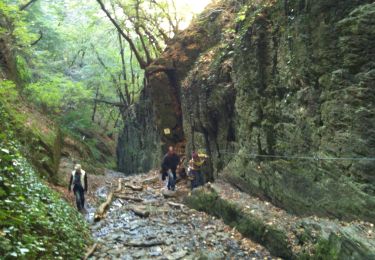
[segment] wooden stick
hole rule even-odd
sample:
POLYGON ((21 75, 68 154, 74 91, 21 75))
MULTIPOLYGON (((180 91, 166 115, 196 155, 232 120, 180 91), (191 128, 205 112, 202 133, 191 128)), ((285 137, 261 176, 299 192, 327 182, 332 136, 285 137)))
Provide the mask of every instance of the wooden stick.
POLYGON ((114 195, 113 192, 110 192, 107 197, 107 200, 103 203, 100 206, 97 210, 94 217, 94 221, 99 221, 104 218, 105 213, 107 209, 108 209, 111 202, 112 202, 113 196, 114 195))
POLYGON ((84 258, 84 260, 87 260, 95 251, 98 246, 98 243, 96 243, 91 247, 90 247, 86 254, 84 258))

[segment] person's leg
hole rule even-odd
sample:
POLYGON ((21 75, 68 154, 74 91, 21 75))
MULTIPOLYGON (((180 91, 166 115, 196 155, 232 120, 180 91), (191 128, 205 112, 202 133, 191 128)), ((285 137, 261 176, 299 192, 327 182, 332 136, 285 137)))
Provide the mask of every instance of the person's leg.
POLYGON ((170 170, 168 174, 169 185, 169 189, 173 191, 175 190, 175 177, 174 175, 170 170))
POLYGON ((191 175, 193 179, 191 181, 191 188, 192 190, 198 186, 197 183, 198 179, 197 174, 197 172, 193 171, 191 171, 191 175))
POLYGON ((197 172, 198 178, 198 186, 203 186, 204 184, 204 177, 201 171, 199 171, 197 172))
POLYGON ((170 176, 169 171, 166 173, 167 178, 168 176, 168 181, 167 186, 168 190, 170 190, 172 186, 172 180, 170 176))
POLYGON ((84 209, 85 201, 84 189, 82 187, 81 194, 81 208, 84 209))
POLYGON ((164 170, 162 173, 162 181, 165 181, 167 177, 167 174, 164 170))
POLYGON ((79 189, 75 187, 74 189, 73 189, 76 201, 77 209, 80 210, 81 210, 81 198, 79 189))
POLYGON ((176 170, 174 170, 173 172, 172 170, 173 178, 173 185, 172 190, 175 190, 176 183, 177 181, 177 177, 176 170))

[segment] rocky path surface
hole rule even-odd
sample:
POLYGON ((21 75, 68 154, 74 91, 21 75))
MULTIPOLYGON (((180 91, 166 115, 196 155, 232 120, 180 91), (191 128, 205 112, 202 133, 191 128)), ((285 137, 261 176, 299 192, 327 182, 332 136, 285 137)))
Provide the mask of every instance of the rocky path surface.
MULTIPOLYGON (((242 236, 235 230, 225 225, 221 220, 189 208, 181 204, 183 198, 189 191, 185 182, 177 183, 178 191, 174 194, 163 192, 162 184, 157 178, 157 172, 144 175, 139 175, 122 179, 123 184, 129 183, 137 187, 142 186, 142 191, 136 191, 129 187, 124 185, 111 204, 105 218, 98 222, 94 222, 95 208, 89 206, 86 218, 90 222, 94 239, 98 246, 89 259, 228 259, 274 259, 265 248, 242 236), (150 183, 141 185, 143 180, 151 178, 150 183), (122 196, 124 199, 118 198, 122 196)), ((103 182, 103 186, 98 185, 94 195, 89 198, 90 204, 105 201, 108 193, 117 189, 118 181, 121 175, 108 171, 103 182)))

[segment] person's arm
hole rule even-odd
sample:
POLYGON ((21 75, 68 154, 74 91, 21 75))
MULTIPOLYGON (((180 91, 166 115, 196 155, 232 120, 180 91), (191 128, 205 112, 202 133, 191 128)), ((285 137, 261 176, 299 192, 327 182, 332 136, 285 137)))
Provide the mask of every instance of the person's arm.
POLYGON ((84 189, 86 193, 88 189, 87 178, 87 172, 84 177, 84 179, 85 189, 84 189))
POLYGON ((174 161, 175 159, 174 163, 174 167, 177 168, 180 163, 180 159, 178 155, 176 153, 175 156, 174 161))
POLYGON ((166 154, 163 158, 161 166, 162 169, 165 169, 166 167, 167 161, 166 163, 167 159, 167 158, 166 154))
POLYGON ((69 183, 68 190, 71 191, 71 189, 73 178, 73 174, 71 174, 69 183))
POLYGON ((194 165, 193 159, 191 159, 188 164, 191 169, 192 167, 193 169, 194 165))

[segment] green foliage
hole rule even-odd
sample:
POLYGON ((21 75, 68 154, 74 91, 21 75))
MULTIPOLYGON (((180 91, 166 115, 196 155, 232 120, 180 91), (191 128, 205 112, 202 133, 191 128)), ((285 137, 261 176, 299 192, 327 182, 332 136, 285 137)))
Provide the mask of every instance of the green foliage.
POLYGON ((84 252, 84 246, 89 239, 89 234, 83 218, 44 183, 37 175, 33 169, 23 157, 19 151, 20 149, 17 143, 13 141, 13 136, 10 130, 6 126, 8 116, 0 102, 0 119, 2 127, 2 131, 0 135, 0 179, 0 255, 6 259, 49 259, 53 258, 62 259, 75 259, 81 257, 84 252))
POLYGON ((26 46, 30 44, 30 43, 36 39, 36 35, 30 33, 27 27, 27 24, 25 20, 25 15, 19 9, 18 5, 12 1, 0 1, 0 17, 3 17, 0 20, 0 38, 4 38, 8 41, 6 42, 10 42, 14 45, 19 46, 26 46))
POLYGON ((316 247, 316 253, 313 258, 314 259, 332 260, 336 260, 340 259, 339 254, 335 240, 330 238, 329 240, 323 240, 323 239, 319 241, 316 247))
POLYGON ((18 96, 18 93, 16 89, 16 86, 13 81, 7 80, 3 80, 5 81, 0 81, 0 98, 9 102, 15 102, 18 96))
POLYGON ((55 112, 57 112, 77 108, 77 104, 78 105, 87 99, 91 96, 91 91, 84 87, 82 83, 78 82, 74 82, 68 79, 61 75, 56 75, 50 79, 44 79, 37 82, 31 84, 27 86, 27 90, 29 90, 31 99, 40 105, 46 107, 55 112))
POLYGON ((22 56, 18 55, 17 57, 16 55, 16 63, 17 71, 19 79, 23 82, 29 82, 31 79, 31 73, 28 67, 28 65, 26 61, 22 56))

